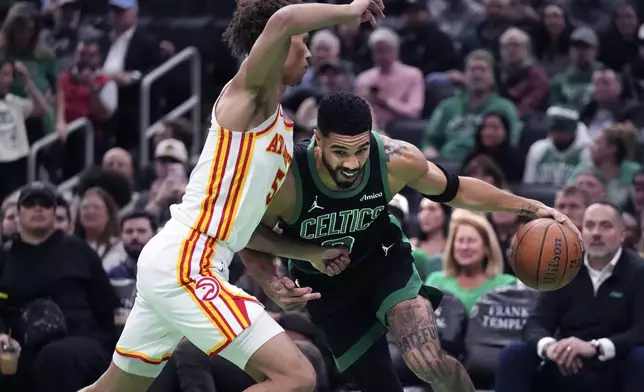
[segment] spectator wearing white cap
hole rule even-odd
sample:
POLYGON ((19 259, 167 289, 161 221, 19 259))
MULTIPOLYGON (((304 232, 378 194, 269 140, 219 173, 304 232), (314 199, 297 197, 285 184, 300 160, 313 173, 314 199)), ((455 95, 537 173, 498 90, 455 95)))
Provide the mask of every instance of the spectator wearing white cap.
POLYGON ((184 144, 180 141, 176 139, 166 139, 159 142, 155 150, 155 169, 157 178, 152 184, 145 209, 159 220, 163 225, 169 218, 168 206, 180 201, 184 193, 188 178, 187 166, 189 162, 189 157, 188 152, 184 144))
POLYGON ((570 64, 565 71, 556 75, 551 79, 549 103, 552 106, 564 106, 579 112, 592 98, 592 76, 595 71, 604 68, 602 64, 596 61, 599 47, 599 41, 594 31, 587 27, 581 27, 574 30, 570 39, 570 64))
POLYGON ((357 76, 355 86, 356 92, 368 101, 372 108, 379 127, 383 129, 392 118, 399 117, 418 118, 421 114, 424 106, 425 94, 425 87, 423 74, 419 69, 401 63, 399 59, 400 37, 391 29, 384 27, 380 27, 375 29, 369 37, 368 43, 375 66, 357 76))

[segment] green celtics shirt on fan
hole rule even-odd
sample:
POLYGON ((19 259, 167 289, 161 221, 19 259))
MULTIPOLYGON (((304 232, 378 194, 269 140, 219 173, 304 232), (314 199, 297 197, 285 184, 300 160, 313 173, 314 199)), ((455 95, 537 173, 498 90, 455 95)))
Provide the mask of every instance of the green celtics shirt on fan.
MULTIPOLYGON (((358 185, 346 191, 334 191, 324 185, 316 169, 314 152, 315 144, 314 140, 294 151, 293 176, 295 188, 295 201, 290 218, 281 220, 280 226, 285 236, 297 238, 323 246, 344 246, 351 252, 351 265, 359 264, 376 248, 381 252, 381 245, 377 243, 391 227, 386 207, 392 196, 390 192, 387 173, 387 163, 383 148, 382 140, 377 133, 372 133, 370 154, 358 185)), ((308 261, 291 260, 290 268, 295 267, 306 273, 319 273, 308 261)))

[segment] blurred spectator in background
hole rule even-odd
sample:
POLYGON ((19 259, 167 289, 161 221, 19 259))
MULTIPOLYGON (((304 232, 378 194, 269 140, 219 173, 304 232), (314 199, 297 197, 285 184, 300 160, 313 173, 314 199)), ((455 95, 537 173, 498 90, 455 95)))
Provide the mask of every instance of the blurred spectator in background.
POLYGON ((2 204, 0 208, 0 244, 4 243, 11 238, 11 237, 18 232, 18 217, 17 202, 10 200, 5 200, 2 204))
POLYGON ((400 55, 403 63, 420 69, 425 76, 435 72, 444 72, 460 68, 460 60, 452 40, 437 27, 429 12, 427 0, 405 0, 405 11, 403 15, 404 21, 403 27, 400 31, 401 40, 400 55))
POLYGON ((368 41, 368 36, 371 30, 364 27, 364 25, 358 26, 341 25, 336 27, 336 31, 341 43, 341 58, 351 62, 353 65, 355 72, 361 72, 369 68, 373 65, 367 41, 368 41))
POLYGON ((180 201, 184 194, 188 178, 187 168, 189 156, 185 146, 179 141, 175 139, 167 139, 160 142, 157 146, 155 152, 155 163, 156 179, 152 184, 147 197, 141 197, 140 203, 146 202, 145 209, 158 219, 161 226, 170 219, 169 206, 180 201))
POLYGON ((426 279, 425 284, 447 291, 457 296, 469 312, 477 299, 489 291, 502 286, 516 283, 516 278, 502 273, 504 261, 498 240, 491 225, 484 216, 470 211, 462 210, 455 210, 452 214, 447 242, 443 259, 443 271, 434 272, 426 279))
MULTIPOLYGON (((162 59, 160 44, 146 29, 138 25, 138 0, 109 0, 109 18, 112 30, 109 35, 112 41, 103 66, 103 72, 118 84, 118 107, 112 119, 112 132, 116 139, 116 145, 130 151, 139 145, 139 136, 138 129, 140 108, 139 103, 140 82, 144 74, 148 72, 161 63, 162 59)), ((151 117, 153 122, 156 116, 155 109, 159 100, 151 100, 155 105, 151 108, 152 112, 151 117)))
POLYGON ((624 208, 624 212, 628 213, 637 218, 638 217, 644 216, 644 169, 634 173, 628 200, 624 208))
POLYGON ((577 228, 581 230, 583 221, 583 215, 585 210, 590 203, 589 195, 582 189, 574 185, 568 185, 557 191, 555 196, 554 207, 556 209, 565 215, 574 223, 577 228))
POLYGON ((41 42, 46 46, 54 50, 57 61, 58 69, 62 71, 67 70, 73 66, 76 47, 80 41, 90 39, 99 39, 104 38, 104 33, 90 24, 81 22, 81 0, 57 0, 54 2, 53 19, 53 26, 43 30, 40 36, 41 42))
MULTIPOLYGON (((503 272, 510 275, 515 275, 510 264, 508 255, 510 251, 510 247, 512 239, 521 225, 525 223, 525 220, 516 214, 500 211, 499 211, 488 214, 488 219, 492 226, 498 240, 503 257, 503 272)), ((512 193, 509 189, 504 189, 509 192, 512 193)))
POLYGON ((445 249, 447 238, 448 227, 450 219, 450 211, 448 206, 435 202, 426 198, 422 198, 420 202, 417 218, 418 226, 418 236, 411 241, 415 247, 419 248, 431 256, 443 253, 445 249))
POLYGON ((168 139, 176 139, 182 142, 188 151, 190 151, 192 147, 194 138, 192 124, 184 118, 179 117, 175 119, 170 119, 162 121, 162 129, 156 133, 153 140, 155 147, 162 141, 168 139))
POLYGON ((26 182, 28 174, 28 166, 27 161, 30 145, 26 119, 31 117, 35 118, 42 116, 50 110, 47 100, 40 91, 31 77, 27 67, 19 61, 12 62, 0 58, 0 200, 4 199, 9 193, 14 191, 26 182), (27 99, 19 97, 10 92, 10 86, 14 83, 19 83, 27 93, 27 99))
POLYGON ((584 152, 590 143, 585 126, 579 120, 578 112, 566 108, 553 106, 547 110, 548 130, 548 137, 532 144, 527 155, 523 182, 528 183, 551 184, 558 186, 568 181, 572 172, 582 160, 584 152))
POLYGON ((633 5, 628 3, 622 3, 612 10, 612 23, 608 30, 600 36, 600 49, 599 60, 606 66, 618 72, 622 70, 624 66, 637 56, 638 50, 637 34, 639 25, 637 11, 633 5))
MULTIPOLYGON (((41 26, 38 10, 28 3, 24 2, 17 2, 11 7, 0 32, 0 54, 5 60, 20 61, 25 65, 32 80, 37 89, 47 97, 53 100, 58 74, 54 53, 50 49, 39 43, 39 37, 41 26)), ((47 111, 39 115, 48 114, 42 119, 34 119, 27 122, 27 130, 30 144, 54 130, 54 121, 53 112, 50 107, 46 106, 47 111)), ((23 98, 28 97, 34 100, 33 91, 29 91, 29 86, 21 82, 20 78, 16 78, 11 87, 11 93, 23 98)))
POLYGON ((637 251, 641 240, 641 232, 640 221, 633 216, 623 211, 622 215, 622 219, 624 223, 625 231, 625 235, 623 243, 624 247, 631 250, 637 251))
POLYGON ((564 71, 568 67, 569 61, 569 55, 570 39, 573 29, 566 12, 560 5, 552 4, 544 8, 542 21, 537 28, 534 34, 533 40, 534 52, 541 65, 549 77, 564 71))
POLYGON ((568 12, 574 26, 581 26, 590 28, 595 31, 600 32, 606 31, 610 25, 612 16, 615 9, 616 2, 613 0, 557 0, 568 12))
POLYGON ((116 324, 120 326, 124 325, 128 315, 133 306, 136 293, 137 261, 140 254, 143 248, 156 233, 158 228, 157 224, 153 216, 146 212, 132 212, 122 218, 120 229, 121 233, 120 238, 121 243, 126 255, 119 263, 108 271, 108 276, 118 298, 120 302, 120 306, 116 316, 116 324))
POLYGON ((563 106, 579 112, 589 103, 592 98, 592 78, 595 71, 604 67, 602 64, 596 61, 599 43, 598 39, 594 31, 586 27, 580 27, 573 32, 570 39, 570 65, 562 72, 554 76, 550 83, 550 91, 549 102, 551 106, 563 106))
POLYGON ((641 313, 644 308, 644 262, 635 252, 622 248, 624 237, 624 227, 620 211, 616 206, 605 203, 595 203, 585 211, 582 229, 585 251, 584 259, 578 275, 572 282, 556 291, 541 292, 536 306, 523 330, 524 342, 505 347, 501 352, 496 379, 496 392, 548 392, 552 391, 635 392, 644 390, 644 318, 641 313), (543 359, 543 366, 538 365, 543 359))
POLYGON ((0 270, 12 276, 3 276, 0 301, 0 334, 10 334, 21 346, 18 373, 13 381, 10 377, 0 377, 0 390, 9 390, 4 382, 18 381, 17 391, 46 392, 68 392, 78 390, 88 383, 97 379, 108 365, 113 345, 115 297, 106 275, 96 254, 83 241, 54 229, 56 196, 53 189, 41 183, 31 183, 21 190, 18 206, 20 227, 19 232, 0 253, 0 270))
MULTIPOLYGON (((409 202, 402 194, 396 194, 389 203, 387 208, 391 219, 395 219, 402 229, 405 239, 409 241, 408 235, 409 202)), ((412 254, 416 268, 420 276, 423 280, 432 272, 442 269, 440 261, 439 259, 437 263, 429 264, 430 258, 427 252, 410 242, 412 246, 412 254)))
POLYGON ((621 83, 617 74, 612 69, 596 70, 593 75, 593 100, 585 106, 580 114, 581 120, 588 126, 589 134, 593 139, 603 129, 609 127, 618 122, 632 122, 636 127, 640 126, 644 126, 644 116, 641 104, 621 98, 622 94, 621 83))
POLYGON ((493 111, 504 115, 510 124, 509 133, 510 145, 518 145, 521 129, 521 124, 518 119, 516 109, 511 102, 499 96, 494 90, 494 61, 490 53, 479 49, 468 56, 465 63, 465 75, 466 85, 463 91, 456 96, 442 101, 433 113, 426 132, 424 150, 428 159, 433 159, 439 156, 451 159, 462 160, 471 152, 475 145, 475 132, 484 114, 493 111))
POLYGON ((476 0, 434 0, 428 2, 431 15, 437 23, 439 29, 446 33, 452 40, 457 41, 464 31, 471 26, 479 23, 483 18, 484 10, 481 4, 476 0))
POLYGON ((635 130, 631 124, 615 124, 599 132, 590 148, 590 160, 586 162, 581 162, 570 175, 569 183, 573 183, 577 175, 587 168, 594 167, 606 178, 608 191, 607 199, 622 207, 627 201, 633 177, 641 168, 640 164, 632 161, 637 143, 637 138, 635 130))
MULTIPOLYGON (((105 122, 111 117, 117 106, 118 92, 116 83, 106 76, 99 73, 102 62, 102 58, 99 41, 95 40, 84 40, 79 43, 76 49, 76 56, 74 64, 69 70, 62 72, 58 80, 58 92, 57 123, 68 124, 80 118, 86 118, 93 124, 94 140, 94 152, 97 159, 103 155, 112 141, 111 136, 105 128, 105 122)), ((85 159, 85 135, 79 131, 67 137, 67 125, 56 128, 60 138, 65 141, 65 148, 63 172, 64 178, 68 178, 78 173, 84 169, 85 159)))
POLYGON ((636 43, 637 47, 636 55, 633 58, 624 68, 622 76, 623 93, 624 97, 632 99, 638 102, 644 102, 644 24, 638 30, 636 43))
POLYGON ((126 150, 116 147, 109 150, 103 155, 102 164, 102 169, 109 170, 120 173, 134 187, 135 183, 134 168, 131 155, 126 150))
POLYGON ((311 37, 309 46, 311 54, 310 66, 303 77, 301 84, 296 88, 310 88, 317 89, 319 86, 316 79, 316 75, 322 65, 331 63, 338 64, 350 70, 352 65, 343 61, 339 58, 340 52, 340 40, 331 29, 324 29, 316 32, 311 37))
POLYGON ((357 75, 355 84, 356 92, 368 101, 372 107, 376 122, 379 128, 384 128, 390 120, 397 117, 418 118, 423 110, 425 95, 425 87, 423 74, 419 69, 401 63, 399 59, 400 38, 395 31, 385 27, 378 27, 371 34, 368 41, 374 63, 374 67, 357 75))
POLYGON ((500 73, 499 84, 501 95, 507 98, 516 105, 518 114, 521 118, 544 111, 547 103, 549 83, 548 78, 543 70, 536 62, 532 54, 530 36, 522 30, 512 27, 505 31, 500 37, 501 51, 500 73))
POLYGON ((514 147, 510 143, 509 136, 509 132, 511 125, 509 121, 503 114, 492 111, 484 115, 475 135, 475 144, 474 148, 463 161, 463 168, 479 155, 485 155, 495 161, 497 165, 501 168, 507 181, 511 183, 520 183, 523 176, 525 160, 521 153, 514 147))
POLYGON ((69 204, 61 195, 57 195, 56 199, 55 208, 55 222, 54 227, 68 235, 74 235, 74 227, 72 219, 71 209, 69 204))
POLYGON ((104 190, 98 187, 94 187, 87 190, 82 194, 75 231, 76 236, 82 239, 97 253, 106 272, 118 265, 125 256, 125 252, 119 244, 119 236, 120 230, 118 218, 118 209, 112 197, 104 190))
POLYGON ((485 15, 483 19, 479 24, 469 24, 458 39, 461 43, 461 55, 466 56, 478 49, 484 49, 492 53, 495 59, 499 60, 499 39, 504 32, 511 26, 511 22, 509 18, 509 9, 511 0, 483 0, 485 11, 485 15))
POLYGON ((462 169, 461 174, 462 175, 475 178, 484 181, 499 188, 506 188, 507 182, 503 171, 497 163, 490 157, 486 155, 479 155, 470 160, 469 163, 462 169))
POLYGON ((581 189, 587 194, 588 194, 590 203, 595 203, 606 199, 608 188, 608 182, 605 176, 600 171, 593 167, 588 167, 576 175, 572 184, 581 189))

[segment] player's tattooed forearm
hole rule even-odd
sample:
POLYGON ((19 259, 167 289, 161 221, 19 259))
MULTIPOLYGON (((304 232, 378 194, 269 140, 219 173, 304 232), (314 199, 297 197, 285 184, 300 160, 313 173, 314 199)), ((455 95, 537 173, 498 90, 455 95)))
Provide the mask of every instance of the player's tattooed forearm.
POLYGON ((399 140, 391 139, 386 139, 384 143, 384 152, 388 162, 390 161, 392 156, 402 156, 403 151, 409 148, 408 143, 399 140))
POLYGON ((519 215, 528 217, 532 218, 536 218, 537 207, 536 209, 536 207, 526 203, 527 204, 522 205, 519 211, 519 215))

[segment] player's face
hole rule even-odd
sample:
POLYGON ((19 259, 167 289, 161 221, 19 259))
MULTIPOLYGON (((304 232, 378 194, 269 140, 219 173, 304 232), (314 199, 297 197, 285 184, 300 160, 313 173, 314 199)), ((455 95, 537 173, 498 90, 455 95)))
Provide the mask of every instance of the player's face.
POLYGON ((584 215, 582 233, 585 250, 590 257, 599 258, 605 258, 612 257, 623 242, 625 235, 624 228, 614 209, 610 206, 598 204, 589 206, 584 215))
POLYGON ((316 132, 320 149, 322 162, 339 189, 350 189, 362 178, 362 174, 370 152, 370 132, 364 132, 363 134, 352 136, 345 136, 333 133, 329 133, 326 137, 316 132))
POLYGON ((306 44, 306 40, 309 34, 303 34, 291 37, 291 44, 288 56, 284 66, 284 78, 283 82, 288 86, 292 86, 299 85, 309 65, 309 61, 311 54, 306 44))
POLYGON ((462 267, 472 267, 478 264, 482 264, 486 256, 486 250, 484 240, 480 233, 474 226, 467 224, 460 224, 456 230, 453 247, 454 258, 457 264, 462 267))

